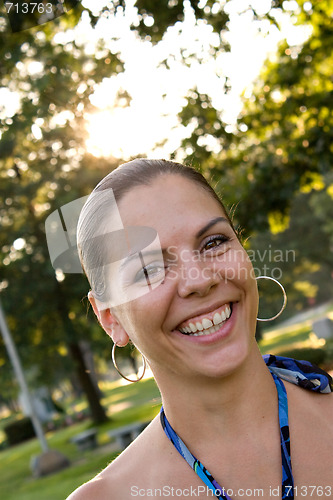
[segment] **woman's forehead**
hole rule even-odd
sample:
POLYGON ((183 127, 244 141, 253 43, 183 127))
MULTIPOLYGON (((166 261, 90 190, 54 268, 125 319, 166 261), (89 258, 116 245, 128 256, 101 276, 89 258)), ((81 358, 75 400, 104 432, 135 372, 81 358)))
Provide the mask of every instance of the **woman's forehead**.
POLYGON ((144 225, 148 225, 149 219, 154 228, 154 224, 168 220, 177 220, 179 224, 181 220, 192 219, 196 217, 206 217, 214 214, 218 215, 225 214, 222 207, 214 197, 202 186, 195 182, 178 175, 167 174, 156 178, 148 185, 137 186, 123 196, 118 205, 121 216, 125 224, 133 224, 134 221, 140 222, 144 225))

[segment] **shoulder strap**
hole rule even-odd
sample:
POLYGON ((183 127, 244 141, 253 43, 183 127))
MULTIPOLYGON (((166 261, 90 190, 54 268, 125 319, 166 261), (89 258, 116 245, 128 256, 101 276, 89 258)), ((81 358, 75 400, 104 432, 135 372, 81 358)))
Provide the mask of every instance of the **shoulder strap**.
POLYGON ((167 419, 162 405, 160 412, 160 419, 164 432, 180 454, 186 461, 188 464, 195 472, 209 489, 213 491, 215 497, 221 500, 232 500, 230 496, 228 496, 224 488, 220 486, 214 478, 204 466, 189 450, 185 444, 171 426, 167 419))
POLYGON ((280 378, 300 386, 305 389, 323 393, 329 393, 333 392, 333 380, 330 375, 308 361, 302 360, 297 360, 290 358, 280 356, 268 355, 264 355, 263 358, 269 370, 280 378))
POLYGON ((290 442, 289 422, 288 409, 288 401, 285 387, 281 379, 271 372, 273 378, 277 389, 278 397, 278 408, 280 432, 281 457, 282 461, 282 500, 287 499, 294 500, 294 483, 292 471, 291 458, 290 449, 291 451, 290 442))

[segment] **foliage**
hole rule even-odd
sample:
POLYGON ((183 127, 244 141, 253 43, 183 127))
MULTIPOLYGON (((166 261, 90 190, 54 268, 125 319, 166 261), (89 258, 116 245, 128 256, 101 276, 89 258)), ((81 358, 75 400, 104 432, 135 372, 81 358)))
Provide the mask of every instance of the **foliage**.
MULTIPOLYGON (((266 265, 268 276, 273 269, 281 270, 281 279, 287 289, 289 302, 285 317, 300 309, 326 300, 332 296, 333 284, 331 280, 333 266, 332 187, 332 140, 333 136, 332 105, 333 82, 331 76, 333 72, 333 53, 332 6, 329 1, 314 2, 309 11, 309 2, 300 2, 294 17, 295 24, 305 25, 310 29, 308 39, 301 45, 290 45, 284 40, 274 60, 267 61, 250 95, 249 88, 244 96, 244 107, 232 134, 231 127, 224 123, 220 113, 215 109, 210 96, 193 89, 189 94, 187 104, 180 113, 182 124, 195 126, 191 136, 183 141, 183 147, 187 154, 187 161, 199 167, 214 183, 228 206, 235 207, 234 217, 236 226, 241 227, 245 236, 253 235, 246 243, 247 248, 256 252, 255 268, 262 270, 266 265), (282 262, 269 261, 269 250, 278 250, 286 256, 286 252, 293 251, 296 257, 282 262), (258 262, 258 254, 267 256, 258 262)), ((277 311, 278 292, 273 291, 266 306, 267 318, 277 311)), ((280 5, 270 11, 275 18, 280 5)))
MULTIPOLYGON (((287 214, 293 196, 299 189, 314 189, 331 170, 331 148, 333 131, 332 104, 333 83, 330 77, 333 67, 333 33, 331 27, 332 8, 327 1, 313 4, 313 14, 307 14, 307 21, 311 24, 312 34, 303 47, 289 47, 286 43, 282 45, 276 63, 267 64, 261 80, 255 90, 253 101, 248 102, 240 121, 248 131, 240 134, 235 157, 239 163, 244 164, 247 177, 250 181, 248 185, 247 201, 241 210, 252 209, 265 213, 280 212, 287 214), (252 199, 256 199, 255 208, 252 199)), ((305 17, 307 12, 303 11, 301 18, 305 17)))
POLYGON ((252 95, 244 100, 244 107, 233 134, 223 121, 220 114, 215 110, 209 95, 199 94, 195 88, 189 95, 188 102, 179 116, 184 124, 191 123, 195 125, 192 135, 183 141, 183 147, 192 152, 188 156, 188 161, 200 165, 209 177, 216 181, 218 188, 229 205, 237 204, 237 220, 248 232, 269 228, 269 222, 280 221, 281 228, 286 226, 291 201, 300 188, 310 188, 315 185, 331 170, 332 118, 332 99, 333 83, 331 77, 333 66, 333 33, 331 27, 332 5, 327 1, 313 3, 312 10, 305 10, 306 3, 299 3, 297 22, 310 26, 312 31, 307 41, 301 46, 289 46, 286 41, 281 46, 274 62, 267 61, 260 78, 254 87, 252 95), (201 139, 212 137, 217 141, 214 150, 201 139))
MULTIPOLYGON (((333 205, 329 190, 333 180, 332 174, 324 176, 322 184, 308 192, 301 192, 294 196, 290 207, 288 227, 281 231, 273 234, 268 230, 253 235, 249 241, 253 265, 259 274, 265 274, 275 277, 281 281, 286 288, 288 299, 288 305, 283 317, 285 318, 306 307, 326 301, 333 295, 333 283, 331 279, 333 267, 333 246, 332 231, 333 205)), ((266 304, 265 316, 269 317, 277 311, 281 293, 278 287, 271 287, 268 292, 273 304, 266 304)))
MULTIPOLYGON (((112 162, 98 161, 85 152, 84 143, 86 138, 84 113, 93 109, 89 99, 97 82, 122 68, 118 57, 100 44, 93 60, 86 52, 84 44, 74 41, 66 42, 56 41, 56 35, 75 24, 77 14, 73 10, 69 15, 57 19, 54 23, 10 36, 0 31, 0 55, 3 62, 0 72, 0 86, 20 94, 20 107, 10 118, 2 114, 0 122, 0 168, 1 188, 0 207, 1 229, 0 264, 4 307, 8 317, 8 322, 25 365, 38 364, 41 378, 34 383, 54 384, 70 370, 76 368, 83 382, 89 386, 89 381, 80 361, 80 351, 76 347, 80 338, 77 334, 91 336, 91 319, 86 319, 81 305, 77 299, 84 296, 87 288, 85 280, 79 274, 66 277, 66 285, 57 280, 49 259, 45 236, 44 222, 48 214, 60 206, 88 193, 91 187, 116 165, 112 162), (13 244, 20 237, 23 246, 16 250, 13 244), (73 355, 71 363, 68 357, 69 351, 73 355)), ((4 347, 1 343, 0 350, 2 370, 6 369, 4 347)))
MULTIPOLYGON (((176 0, 172 2, 168 0, 160 0, 158 7, 153 0, 137 0, 136 4, 139 14, 139 24, 136 28, 140 36, 144 37, 148 36, 152 42, 156 43, 160 41, 168 28, 184 20, 185 3, 181 0, 176 0)), ((206 22, 211 25, 213 30, 221 36, 220 40, 223 47, 227 47, 222 36, 226 28, 227 23, 229 19, 228 15, 224 12, 224 7, 227 2, 224 0, 218 3, 213 0, 208 0, 204 3, 197 0, 191 0, 188 2, 193 11, 195 17, 202 22, 206 22)))
POLYGON ((326 358, 326 354, 325 349, 321 348, 300 348, 294 349, 278 352, 280 356, 293 358, 299 360, 304 360, 308 361, 317 366, 322 365, 326 358))
POLYGON ((34 430, 30 417, 26 417, 15 421, 8 424, 4 427, 4 431, 6 435, 9 444, 12 445, 16 444, 36 436, 34 430))

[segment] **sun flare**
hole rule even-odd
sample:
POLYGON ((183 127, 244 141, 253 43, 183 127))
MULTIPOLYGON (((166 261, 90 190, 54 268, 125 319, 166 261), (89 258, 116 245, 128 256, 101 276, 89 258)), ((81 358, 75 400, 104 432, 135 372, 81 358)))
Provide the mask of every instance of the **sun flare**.
POLYGON ((92 115, 87 116, 89 138, 86 142, 87 150, 96 157, 106 157, 110 156, 118 158, 123 158, 138 154, 140 150, 144 149, 147 145, 143 144, 145 140, 144 135, 135 122, 129 108, 120 108, 112 110, 104 110, 92 115))

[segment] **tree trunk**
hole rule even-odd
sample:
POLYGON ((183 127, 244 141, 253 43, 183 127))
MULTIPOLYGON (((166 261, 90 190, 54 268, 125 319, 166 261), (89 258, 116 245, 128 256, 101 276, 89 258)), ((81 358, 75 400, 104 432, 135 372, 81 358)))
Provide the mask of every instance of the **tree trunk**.
POLYGON ((88 400, 93 420, 97 424, 102 423, 108 420, 107 416, 104 409, 101 404, 95 387, 87 370, 81 348, 78 342, 70 342, 68 346, 71 356, 73 360, 77 375, 83 390, 88 400))
POLYGON ((100 397, 92 380, 89 374, 89 370, 85 362, 82 350, 77 339, 78 337, 74 326, 69 317, 69 313, 65 297, 60 284, 57 280, 56 282, 58 303, 57 308, 63 323, 64 329, 66 336, 68 349, 73 360, 75 370, 82 389, 87 397, 91 413, 94 423, 99 424, 109 420, 103 407, 100 402, 100 397))

